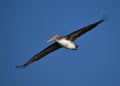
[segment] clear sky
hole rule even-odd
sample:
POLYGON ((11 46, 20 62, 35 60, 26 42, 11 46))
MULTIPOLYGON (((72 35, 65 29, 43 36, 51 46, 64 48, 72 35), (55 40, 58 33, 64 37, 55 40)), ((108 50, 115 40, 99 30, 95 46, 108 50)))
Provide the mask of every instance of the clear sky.
POLYGON ((0 40, 1 38, 0 45, 0 59, 1 57, 0 64, 0 86, 120 86, 120 27, 120 0, 0 0, 0 40), (18 65, 22 65, 27 61, 34 55, 51 44, 46 42, 51 36, 57 33, 61 36, 68 34, 73 31, 74 31, 99 20, 104 14, 110 18, 105 22, 96 27, 95 29, 82 36, 74 42, 80 47, 75 51, 65 49, 61 49, 54 52, 48 55, 39 61, 32 64, 26 68, 21 70, 15 68, 18 65))

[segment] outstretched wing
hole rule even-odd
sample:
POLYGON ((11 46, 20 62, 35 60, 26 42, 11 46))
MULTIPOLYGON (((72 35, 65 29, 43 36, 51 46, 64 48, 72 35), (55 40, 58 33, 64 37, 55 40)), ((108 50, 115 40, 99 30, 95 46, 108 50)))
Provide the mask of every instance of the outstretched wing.
POLYGON ((16 66, 17 68, 26 67, 35 61, 39 60, 48 54, 62 47, 56 42, 55 43, 49 46, 34 56, 28 61, 23 65, 21 66, 16 66))
POLYGON ((93 29, 94 28, 99 24, 105 21, 106 20, 102 19, 98 21, 85 27, 83 27, 83 28, 73 32, 65 36, 67 39, 72 41, 77 40, 75 39, 87 32, 93 29))

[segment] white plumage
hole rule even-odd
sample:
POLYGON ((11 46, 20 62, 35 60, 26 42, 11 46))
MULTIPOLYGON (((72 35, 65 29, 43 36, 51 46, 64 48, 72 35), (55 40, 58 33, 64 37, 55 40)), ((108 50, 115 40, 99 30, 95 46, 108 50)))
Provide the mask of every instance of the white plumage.
POLYGON ((61 39, 58 41, 59 40, 55 40, 62 46, 68 49, 71 49, 72 50, 76 48, 75 44, 72 42, 63 38, 61 39))

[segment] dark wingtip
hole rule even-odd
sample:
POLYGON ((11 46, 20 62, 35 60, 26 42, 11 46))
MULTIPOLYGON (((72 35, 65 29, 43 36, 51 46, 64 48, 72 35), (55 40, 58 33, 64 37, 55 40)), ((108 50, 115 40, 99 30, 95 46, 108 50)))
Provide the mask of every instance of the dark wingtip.
POLYGON ((33 62, 33 59, 30 59, 29 61, 24 64, 20 66, 16 66, 16 68, 20 69, 24 69, 25 68, 33 62))
POLYGON ((105 15, 102 15, 101 21, 104 21, 109 20, 109 17, 105 15))
POLYGON ((16 66, 16 68, 21 69, 23 69, 27 67, 23 65, 19 66, 16 66))
POLYGON ((107 16, 103 15, 99 21, 95 23, 98 24, 99 24, 109 19, 107 16))

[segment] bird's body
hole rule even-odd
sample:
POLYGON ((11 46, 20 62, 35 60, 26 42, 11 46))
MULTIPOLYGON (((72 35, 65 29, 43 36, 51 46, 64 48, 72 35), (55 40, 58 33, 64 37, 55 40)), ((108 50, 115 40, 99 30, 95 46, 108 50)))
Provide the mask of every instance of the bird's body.
POLYGON ((76 45, 72 42, 63 38, 58 41, 56 42, 58 43, 63 47, 71 50, 75 50, 76 49, 76 45))
POLYGON ((69 49, 74 48, 74 44, 70 41, 62 38, 63 39, 61 39, 58 41, 56 42, 58 43, 62 46, 63 46, 69 49), (69 45, 70 45, 70 46, 69 47, 69 45))
POLYGON ((54 40, 60 45, 65 48, 72 50, 75 50, 76 49, 76 45, 70 40, 67 40, 67 37, 59 37, 58 34, 55 34, 52 38, 47 41, 49 42, 53 40, 54 40))
POLYGON ((99 24, 105 21, 103 20, 105 19, 102 19, 94 23, 82 28, 83 29, 78 29, 78 30, 71 33, 65 36, 61 37, 57 36, 59 35, 55 35, 49 40, 47 41, 49 42, 53 40, 55 40, 55 43, 54 43, 43 50, 39 52, 39 53, 34 56, 28 61, 23 65, 21 66, 16 66, 19 67, 26 67, 35 61, 39 60, 50 53, 54 51, 63 47, 71 50, 76 50, 78 46, 73 43, 76 39, 85 33, 91 30, 97 26, 99 24))

